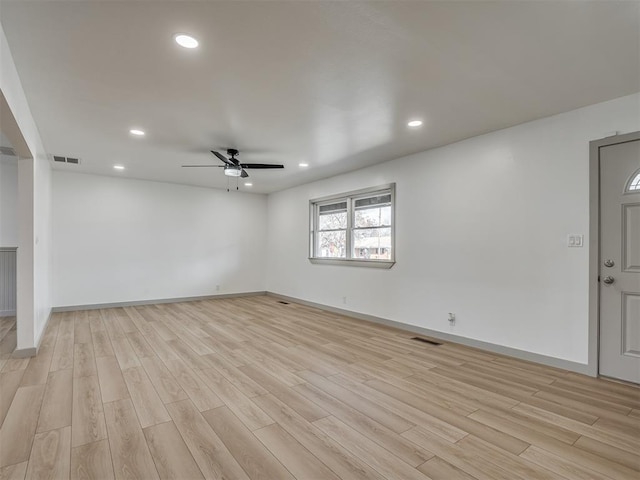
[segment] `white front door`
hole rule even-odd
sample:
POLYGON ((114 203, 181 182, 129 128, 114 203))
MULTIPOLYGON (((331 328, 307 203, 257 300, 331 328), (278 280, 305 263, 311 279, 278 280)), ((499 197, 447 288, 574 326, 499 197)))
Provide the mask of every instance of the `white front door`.
POLYGON ((600 354, 599 371, 602 375, 640 384, 640 135, 632 140, 600 147, 600 268, 599 272, 600 314, 600 354))

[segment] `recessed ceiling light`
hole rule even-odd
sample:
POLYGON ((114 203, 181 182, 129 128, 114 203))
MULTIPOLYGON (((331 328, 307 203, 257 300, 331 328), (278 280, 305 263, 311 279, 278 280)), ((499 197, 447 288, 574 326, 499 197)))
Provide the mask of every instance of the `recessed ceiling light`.
POLYGON ((422 125, 424 123, 420 120, 414 120, 409 122, 406 124, 410 127, 418 127, 422 125))
POLYGON ((138 129, 130 129, 129 133, 136 136, 144 136, 145 134, 146 133, 142 130, 138 129))
POLYGON ((253 184, 249 182, 245 183, 244 182, 244 186, 249 187, 253 186, 253 184))
POLYGON ((191 49, 197 48, 199 44, 198 40, 193 37, 189 35, 183 34, 178 34, 174 36, 176 43, 184 48, 191 49))
POLYGON ((116 170, 124 170, 125 168, 124 166, 120 165, 115 165, 112 167, 116 170))
POLYGON ((299 167, 308 167, 309 165, 310 164, 304 163, 299 163, 299 167))

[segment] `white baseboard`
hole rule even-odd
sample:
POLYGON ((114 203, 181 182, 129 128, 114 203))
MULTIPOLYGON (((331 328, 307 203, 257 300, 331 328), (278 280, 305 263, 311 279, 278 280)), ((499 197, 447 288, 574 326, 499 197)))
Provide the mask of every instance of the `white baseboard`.
POLYGON ((0 310, 0 317, 7 317, 16 316, 16 310, 0 310))
POLYGON ((189 297, 184 297, 146 300, 97 304, 90 304, 53 307, 52 312, 56 313, 61 312, 84 310, 89 310, 107 308, 112 308, 169 303, 175 303, 215 299, 232 298, 249 296, 266 295, 267 291, 258 291, 254 292, 246 292, 227 294, 210 295, 189 297))
POLYGON ((342 309, 271 292, 267 292, 267 295, 279 298, 288 301, 363 320, 384 325, 450 342, 464 345, 507 356, 548 366, 558 368, 590 376, 595 376, 588 365, 504 346, 457 335, 436 331, 383 318, 342 309))
MULTIPOLYGON (((351 317, 400 329, 406 331, 420 334, 446 341, 460 344, 515 358, 591 376, 594 376, 588 365, 557 358, 478 340, 407 324, 392 320, 356 312, 267 291, 240 293, 173 298, 99 304, 61 306, 52 308, 52 313, 70 311, 131 306, 193 301, 263 295, 268 295, 288 301, 351 317)), ((24 349, 25 356, 31 356, 36 349, 24 349)))
POLYGON ((51 319, 52 311, 51 311, 48 316, 43 327, 40 332, 39 338, 36 342, 36 345, 37 346, 23 349, 15 349, 11 356, 18 358, 23 358, 36 356, 38 352, 45 333, 50 320, 51 319))
POLYGON ((11 356, 14 358, 20 358, 33 357, 37 355, 38 349, 39 348, 34 347, 23 349, 15 349, 11 356))
POLYGON ((107 308, 115 308, 119 307, 143 305, 166 303, 173 303, 202 300, 239 297, 261 295, 266 295, 265 291, 250 292, 202 296, 194 297, 186 297, 166 299, 145 300, 139 301, 83 305, 57 307, 53 307, 41 332, 39 338, 35 347, 14 350, 12 357, 20 358, 36 356, 40 347, 43 337, 52 314, 61 312, 107 308))

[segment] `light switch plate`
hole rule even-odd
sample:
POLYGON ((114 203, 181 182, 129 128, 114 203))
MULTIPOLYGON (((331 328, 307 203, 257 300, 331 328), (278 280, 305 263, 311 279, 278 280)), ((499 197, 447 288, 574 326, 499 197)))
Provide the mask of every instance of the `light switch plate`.
POLYGON ((567 237, 567 243, 568 247, 583 247, 584 241, 584 236, 580 234, 569 234, 567 237))

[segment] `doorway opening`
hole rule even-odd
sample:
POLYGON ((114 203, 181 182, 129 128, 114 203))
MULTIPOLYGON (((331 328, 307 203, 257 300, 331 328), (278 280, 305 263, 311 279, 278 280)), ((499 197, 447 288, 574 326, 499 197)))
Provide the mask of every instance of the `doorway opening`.
POLYGON ((17 258, 18 236, 18 157, 9 138, 0 129, 0 357, 10 354, 15 350, 17 339, 17 324, 16 320, 17 302, 17 258))

